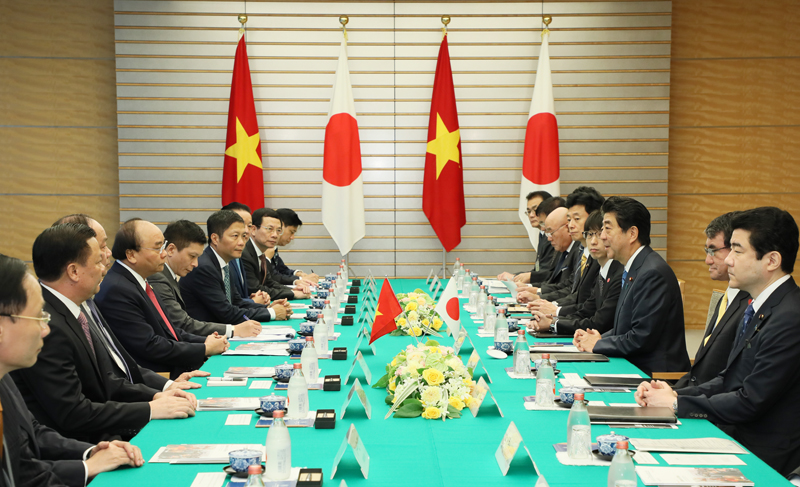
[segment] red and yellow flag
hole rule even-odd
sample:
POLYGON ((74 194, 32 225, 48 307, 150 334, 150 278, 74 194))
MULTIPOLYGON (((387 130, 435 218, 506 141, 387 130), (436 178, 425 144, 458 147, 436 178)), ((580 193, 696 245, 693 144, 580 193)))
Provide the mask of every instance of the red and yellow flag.
POLYGON ((249 65, 244 35, 239 41, 235 56, 232 80, 224 160, 222 188, 222 205, 237 201, 247 205, 253 210, 264 207, 264 189, 261 147, 258 122, 257 121, 249 65))
POLYGON ((390 333, 396 329, 395 318, 402 313, 402 309, 390 284, 386 278, 382 285, 377 305, 369 342, 371 344, 376 340, 382 336, 390 333))
POLYGON ((432 94, 426 158, 425 162, 422 206, 425 214, 444 248, 448 252, 457 246, 461 240, 461 228, 466 224, 460 132, 447 39, 445 34, 440 47, 432 94))

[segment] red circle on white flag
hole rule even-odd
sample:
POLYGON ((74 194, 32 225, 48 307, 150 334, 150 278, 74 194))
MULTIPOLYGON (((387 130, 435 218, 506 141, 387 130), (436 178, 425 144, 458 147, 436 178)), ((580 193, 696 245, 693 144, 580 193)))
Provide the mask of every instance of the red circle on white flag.
POLYGON ((446 307, 446 311, 450 319, 455 320, 459 320, 460 315, 459 310, 458 297, 454 297, 447 301, 446 307))

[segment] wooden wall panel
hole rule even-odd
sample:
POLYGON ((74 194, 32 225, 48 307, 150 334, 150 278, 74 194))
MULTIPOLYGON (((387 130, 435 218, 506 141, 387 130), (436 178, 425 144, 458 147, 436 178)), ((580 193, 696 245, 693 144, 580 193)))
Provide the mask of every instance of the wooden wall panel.
POLYGON ((669 157, 668 236, 668 261, 679 277, 686 280, 686 321, 688 328, 704 327, 711 290, 723 286, 709 279, 701 247, 705 239, 703 231, 710 220, 724 212, 768 205, 782 207, 800 219, 800 155, 800 117, 796 108, 800 102, 800 35, 796 28, 800 4, 791 0, 755 3, 744 0, 712 0, 708 1, 674 0, 673 5, 669 157))
POLYGON ((76 212, 92 214, 113 235, 118 227, 119 215, 116 112, 115 88, 113 3, 90 0, 27 0, 0 2, 0 147, 4 148, 0 154, 0 226, 12 234, 0 247, 0 252, 29 261, 32 242, 41 230, 63 215, 76 212))

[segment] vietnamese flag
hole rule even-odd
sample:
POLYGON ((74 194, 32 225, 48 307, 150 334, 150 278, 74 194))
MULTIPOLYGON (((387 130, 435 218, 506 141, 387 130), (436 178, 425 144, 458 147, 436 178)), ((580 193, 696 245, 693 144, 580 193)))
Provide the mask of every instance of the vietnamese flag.
POLYGON ((519 207, 519 217, 527 230, 531 242, 537 251, 540 232, 539 228, 533 228, 526 213, 527 207, 527 195, 534 191, 543 190, 555 196, 560 196, 560 175, 558 130, 554 106, 554 101, 549 54, 549 29, 542 32, 542 40, 525 139, 522 167, 519 207))
POLYGON ((248 205, 253 210, 264 207, 264 189, 261 144, 252 88, 250 72, 244 36, 241 36, 236 51, 232 78, 222 183, 222 206, 235 201, 248 205))
POLYGON ((422 205, 425 214, 444 248, 448 252, 457 246, 461 240, 461 229, 466 223, 460 134, 457 111, 447 39, 445 34, 440 47, 433 87, 425 163, 422 205))
POLYGON ((323 164, 322 199, 322 221, 343 256, 349 253, 355 244, 365 236, 365 219, 360 141, 347 59, 346 41, 342 41, 333 94, 325 134, 323 164))
POLYGON ((371 344, 380 337, 390 333, 396 329, 395 318, 402 313, 402 309, 390 284, 386 278, 382 285, 375 312, 375 316, 371 332, 369 344, 371 344))

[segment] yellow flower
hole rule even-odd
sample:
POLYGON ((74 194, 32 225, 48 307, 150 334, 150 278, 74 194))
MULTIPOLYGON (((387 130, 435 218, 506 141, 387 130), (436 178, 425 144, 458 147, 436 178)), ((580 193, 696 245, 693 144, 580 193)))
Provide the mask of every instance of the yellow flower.
POLYGON ((391 382, 389 384, 389 390, 391 391, 395 391, 397 386, 396 387, 396 382, 395 378, 392 378, 391 382))
POLYGON ((422 398, 423 402, 428 403, 428 404, 438 402, 442 397, 441 389, 438 387, 428 387, 422 394, 422 398))
POLYGON ((473 397, 469 396, 464 400, 465 407, 471 407, 474 401, 475 401, 473 397))
POLYGON ((396 402, 397 398, 397 396, 393 396, 392 401, 393 405, 396 402))
POLYGON ((391 363, 391 366, 397 366, 397 357, 396 357, 394 358, 393 359, 391 363))
POLYGON ((443 322, 440 318, 434 317, 434 325, 437 325, 437 323, 440 327, 443 323, 443 322))
POLYGON ((438 347, 430 347, 429 350, 430 353, 440 353, 440 351, 438 347))
POLYGON ((423 305, 427 302, 426 301, 423 297, 420 297, 416 300, 418 304, 423 305))
POLYGON ((409 333, 413 336, 421 336, 422 332, 421 328, 417 326, 414 326, 410 331, 409 333))
POLYGON ((434 407, 427 407, 422 414, 423 419, 438 419, 441 415, 440 411, 438 408, 434 407))
POLYGON ((430 385, 441 385, 444 381, 444 377, 443 373, 433 368, 430 368, 423 371, 422 375, 424 380, 430 385))
POLYGON ((465 405, 463 401, 457 397, 452 395, 449 399, 449 405, 460 411, 463 409, 465 405))
POLYGON ((406 324, 407 322, 405 318, 399 318, 397 322, 398 325, 402 326, 406 324))
POLYGON ((440 321, 437 323, 435 320, 432 327, 432 328, 437 331, 439 331, 442 325, 442 322, 440 321))
POLYGON ((418 373, 417 367, 413 367, 413 369, 410 365, 408 371, 410 377, 415 378, 419 376, 419 371, 418 373))
POLYGON ((407 293, 407 297, 412 300, 416 300, 419 294, 411 292, 413 293, 407 293))
POLYGON ((407 304, 405 308, 405 311, 409 312, 417 309, 417 302, 413 301, 407 304))

